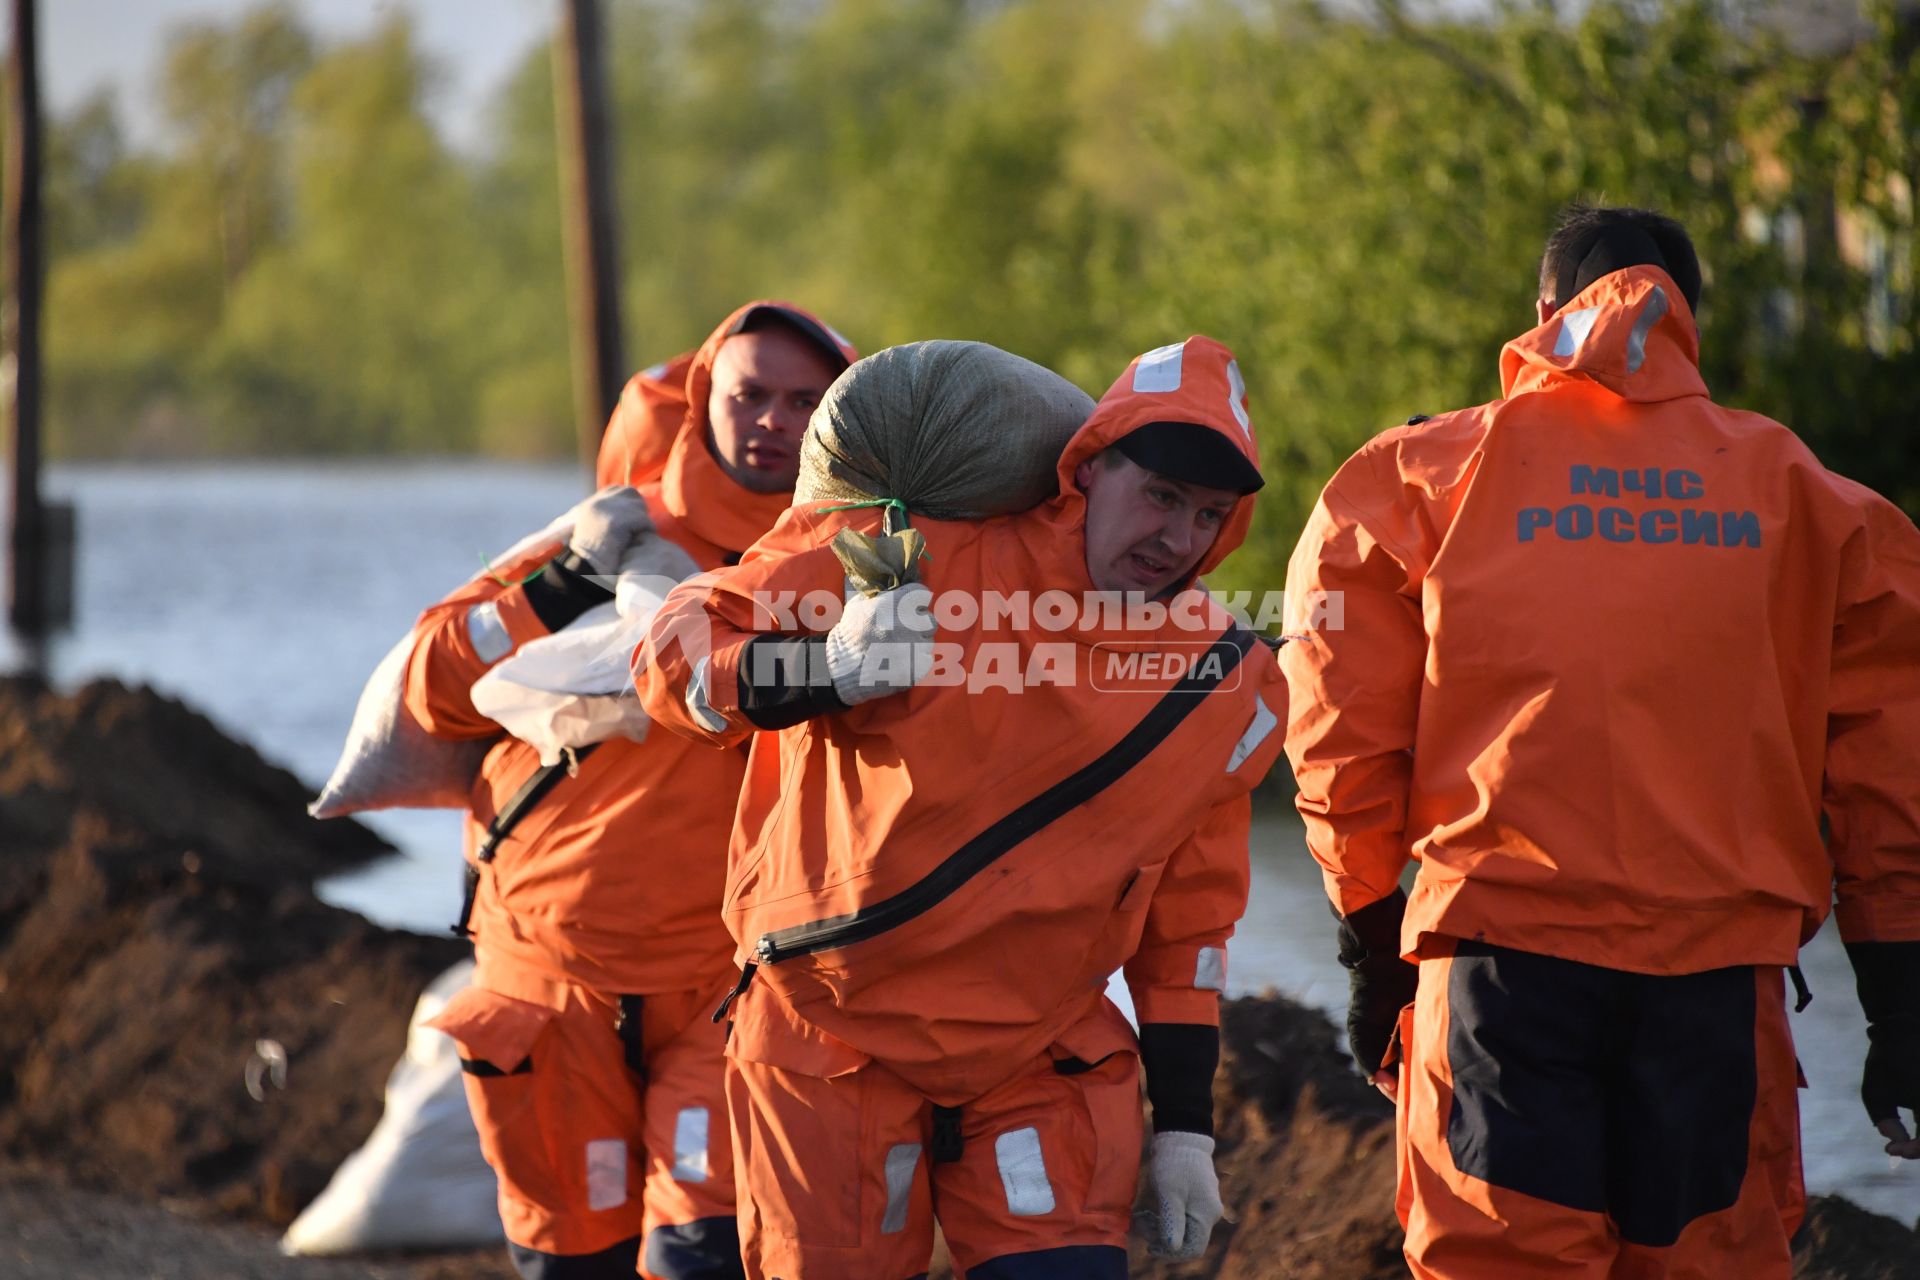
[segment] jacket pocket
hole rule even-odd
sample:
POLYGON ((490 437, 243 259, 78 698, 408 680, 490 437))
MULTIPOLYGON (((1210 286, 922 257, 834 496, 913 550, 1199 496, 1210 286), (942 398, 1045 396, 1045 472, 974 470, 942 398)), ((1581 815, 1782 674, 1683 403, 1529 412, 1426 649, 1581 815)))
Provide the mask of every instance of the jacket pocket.
POLYGON ((1163 859, 1137 869, 1123 884, 1122 892, 1116 902, 1115 912, 1123 914, 1143 909, 1151 899, 1170 859, 1163 859))
POLYGON ((1114 900, 1114 906, 1088 949, 1085 963, 1075 983, 1082 989, 1104 990, 1110 975, 1121 969, 1138 949, 1144 928, 1147 910, 1166 870, 1168 859, 1163 859, 1137 869, 1121 882, 1114 900))
POLYGON ((555 1016, 552 1009, 470 985, 451 999, 441 1012, 424 1024, 450 1036, 460 1047, 463 1072, 482 1077, 525 1073, 530 1070, 532 1047, 555 1016))

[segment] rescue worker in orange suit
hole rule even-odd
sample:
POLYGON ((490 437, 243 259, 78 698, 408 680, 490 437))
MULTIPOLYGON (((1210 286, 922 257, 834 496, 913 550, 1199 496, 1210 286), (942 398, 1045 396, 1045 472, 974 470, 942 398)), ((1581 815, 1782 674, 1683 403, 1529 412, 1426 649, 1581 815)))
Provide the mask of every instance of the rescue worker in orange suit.
POLYGON ((1697 368, 1700 267, 1683 228, 1644 210, 1572 207, 1546 246, 1536 327, 1505 346, 1500 401, 1390 429, 1363 447, 1327 484, 1289 567, 1288 736, 1310 843, 1341 921, 1341 959, 1352 969, 1351 1046, 1362 1067, 1398 1095, 1401 1216, 1414 1275, 1479 1280, 1790 1276, 1789 1240, 1803 1213, 1794 1053, 1787 1025, 1784 972, 1833 907, 1871 1028, 1862 1095, 1892 1154, 1920 1156, 1897 1113, 1920 1099, 1920 534, 1901 512, 1865 487, 1829 473, 1785 426, 1713 404, 1697 368), (1398 885, 1410 857, 1419 864, 1408 895, 1398 885))
MULTIPOLYGON (((474 784, 468 820, 468 920, 478 963, 474 982, 433 1023, 459 1043, 468 1098, 499 1187, 500 1208, 515 1266, 527 1280, 589 1280, 640 1273, 664 1280, 698 1280, 739 1275, 734 1189, 723 1092, 722 1032, 706 1016, 732 976, 730 940, 716 913, 745 753, 708 751, 668 733, 650 732, 641 716, 630 737, 613 737, 546 769, 531 746, 505 736, 491 749, 474 784)), ((789 504, 801 435, 813 407, 855 354, 826 324, 787 303, 754 302, 734 312, 684 365, 683 392, 653 394, 681 411, 670 449, 655 456, 653 483, 606 487, 575 508, 570 545, 547 547, 426 611, 408 671, 407 708, 433 734, 460 739, 500 735, 499 727, 475 710, 469 689, 496 662, 606 600, 624 549, 649 529, 675 543, 704 569, 735 561, 789 504)), ((606 440, 601 476, 625 479, 632 440, 616 428, 606 440)))
POLYGON ((828 543, 840 529, 876 530, 879 512, 797 505, 739 565, 669 596, 635 662, 646 710, 662 724, 720 743, 756 740, 733 841, 725 911, 744 969, 730 1006, 729 1083, 748 1275, 792 1280, 901 1280, 926 1273, 936 1219, 969 1280, 1121 1278, 1142 1147, 1141 1065, 1155 1116, 1150 1161, 1156 1251, 1198 1257, 1222 1211, 1212 1161, 1212 1101, 1226 942, 1244 907, 1248 884, 1249 792, 1278 756, 1284 696, 1270 652, 1194 585, 1244 539, 1261 479, 1239 373, 1226 347, 1197 336, 1139 358, 1110 390, 1058 461, 1058 495, 1029 513, 973 522, 912 521, 928 542, 923 581, 848 602, 816 628, 771 629, 755 595, 795 592, 839 605, 847 579, 828 543), (1076 600, 1095 590, 1143 607, 1136 621, 1072 612, 962 621, 962 600, 1031 599, 1048 590, 1076 600), (1212 656, 1209 679, 1114 678, 1106 654, 1142 650, 1212 656), (1024 685, 940 678, 941 659, 976 676, 996 644, 1008 670, 1026 671, 1049 643, 1067 678, 1024 685), (1123 966, 1141 1024, 1138 1038, 1103 987, 1123 966))

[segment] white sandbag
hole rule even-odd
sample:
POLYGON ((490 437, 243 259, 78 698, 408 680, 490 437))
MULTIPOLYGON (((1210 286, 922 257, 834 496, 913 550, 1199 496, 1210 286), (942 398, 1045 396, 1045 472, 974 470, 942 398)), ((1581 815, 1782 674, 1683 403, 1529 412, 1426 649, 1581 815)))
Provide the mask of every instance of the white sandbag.
POLYGON ((279 1243, 287 1255, 330 1255, 375 1249, 486 1246, 505 1239, 498 1214, 496 1179, 484 1160, 465 1098, 457 1047, 451 1037, 421 1026, 471 981, 473 962, 468 959, 448 970, 426 988, 414 1010, 405 1051, 388 1078, 383 1116, 364 1145, 345 1160, 321 1194, 297 1217, 279 1243))
POLYGON ((543 765, 557 763, 565 749, 575 749, 622 733, 637 740, 643 737, 648 722, 631 687, 628 662, 646 632, 648 618, 622 620, 612 602, 590 611, 559 633, 529 642, 476 681, 470 692, 475 709, 516 738, 536 749, 543 765))
POLYGON ((543 765, 557 763, 563 752, 620 735, 641 741, 649 723, 632 686, 630 660, 665 597, 678 582, 698 571, 683 550, 654 534, 637 540, 623 556, 613 602, 589 610, 559 632, 527 643, 477 680, 470 691, 475 708, 514 737, 536 749, 543 765))
POLYGON ((1027 510, 1057 493, 1056 466, 1067 442, 1093 411, 1093 398, 1049 369, 984 343, 937 340, 890 347, 855 363, 835 381, 812 416, 802 443, 795 501, 853 503, 884 498, 898 499, 912 512, 943 520, 975 519, 1027 510))
POLYGON ((650 533, 639 538, 623 554, 615 587, 615 605, 621 617, 650 619, 673 588, 699 572, 697 564, 681 547, 661 536, 650 533))
MULTIPOLYGON (((321 819, 384 808, 464 808, 468 802, 471 783, 491 742, 484 740, 453 741, 434 737, 419 725, 403 704, 406 668, 416 640, 411 629, 377 665, 360 695, 340 759, 308 813, 321 819)), ((488 573, 521 559, 544 545, 565 542, 571 533, 570 515, 521 540, 490 563, 488 573)))
POLYGON ((312 817, 324 819, 382 808, 452 808, 466 805, 471 783, 491 742, 487 740, 450 741, 433 737, 404 707, 404 685, 407 666, 416 642, 411 630, 381 659, 360 695, 344 751, 330 779, 308 809, 312 817))

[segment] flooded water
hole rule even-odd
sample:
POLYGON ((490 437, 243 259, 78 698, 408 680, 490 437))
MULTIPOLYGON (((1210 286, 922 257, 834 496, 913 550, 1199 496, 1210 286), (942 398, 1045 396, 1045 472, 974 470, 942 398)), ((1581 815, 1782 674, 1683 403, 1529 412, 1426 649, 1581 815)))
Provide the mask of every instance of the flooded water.
MULTIPOLYGON (((47 488, 79 505, 78 628, 52 652, 54 677, 66 686, 100 674, 152 685, 191 704, 316 786, 331 770, 363 679, 423 606, 472 573, 477 561, 543 524, 584 492, 576 469, 462 462, 406 465, 255 465, 55 468, 47 488)), ((1808 1182, 1813 1191, 1838 1191, 1909 1223, 1920 1213, 1920 1168, 1887 1159, 1856 1098, 1865 1031, 1843 953, 1830 926, 1808 947, 1803 964, 1817 998, 1792 1021, 1810 1086, 1802 1096, 1808 1182)), ((1346 976, 1333 959, 1333 928, 1297 821, 1285 812, 1262 817, 1254 830, 1252 903, 1231 951, 1228 988, 1235 994, 1274 988, 1341 1015, 1346 976)), ((392 926, 438 931, 458 910, 459 848, 455 814, 414 812, 374 816, 371 822, 402 849, 400 856, 322 886, 328 899, 392 926)))

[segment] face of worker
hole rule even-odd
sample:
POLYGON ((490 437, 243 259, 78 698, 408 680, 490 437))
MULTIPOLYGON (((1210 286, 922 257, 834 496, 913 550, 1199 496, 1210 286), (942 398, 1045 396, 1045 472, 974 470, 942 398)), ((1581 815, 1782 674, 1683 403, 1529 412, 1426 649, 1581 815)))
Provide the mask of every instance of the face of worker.
POLYGON ((734 481, 753 493, 776 493, 792 490, 798 473, 800 441, 810 416, 840 370, 818 347, 786 329, 778 327, 730 336, 720 347, 713 368, 708 407, 712 450, 722 467, 734 481))
POLYGON ((1211 547, 1239 499, 1237 492, 1178 481, 1145 469, 1114 453, 1079 463, 1074 477, 1086 500, 1086 564, 1094 587, 1101 591, 1138 592, 1151 599, 1167 593, 1190 576, 1211 547))

